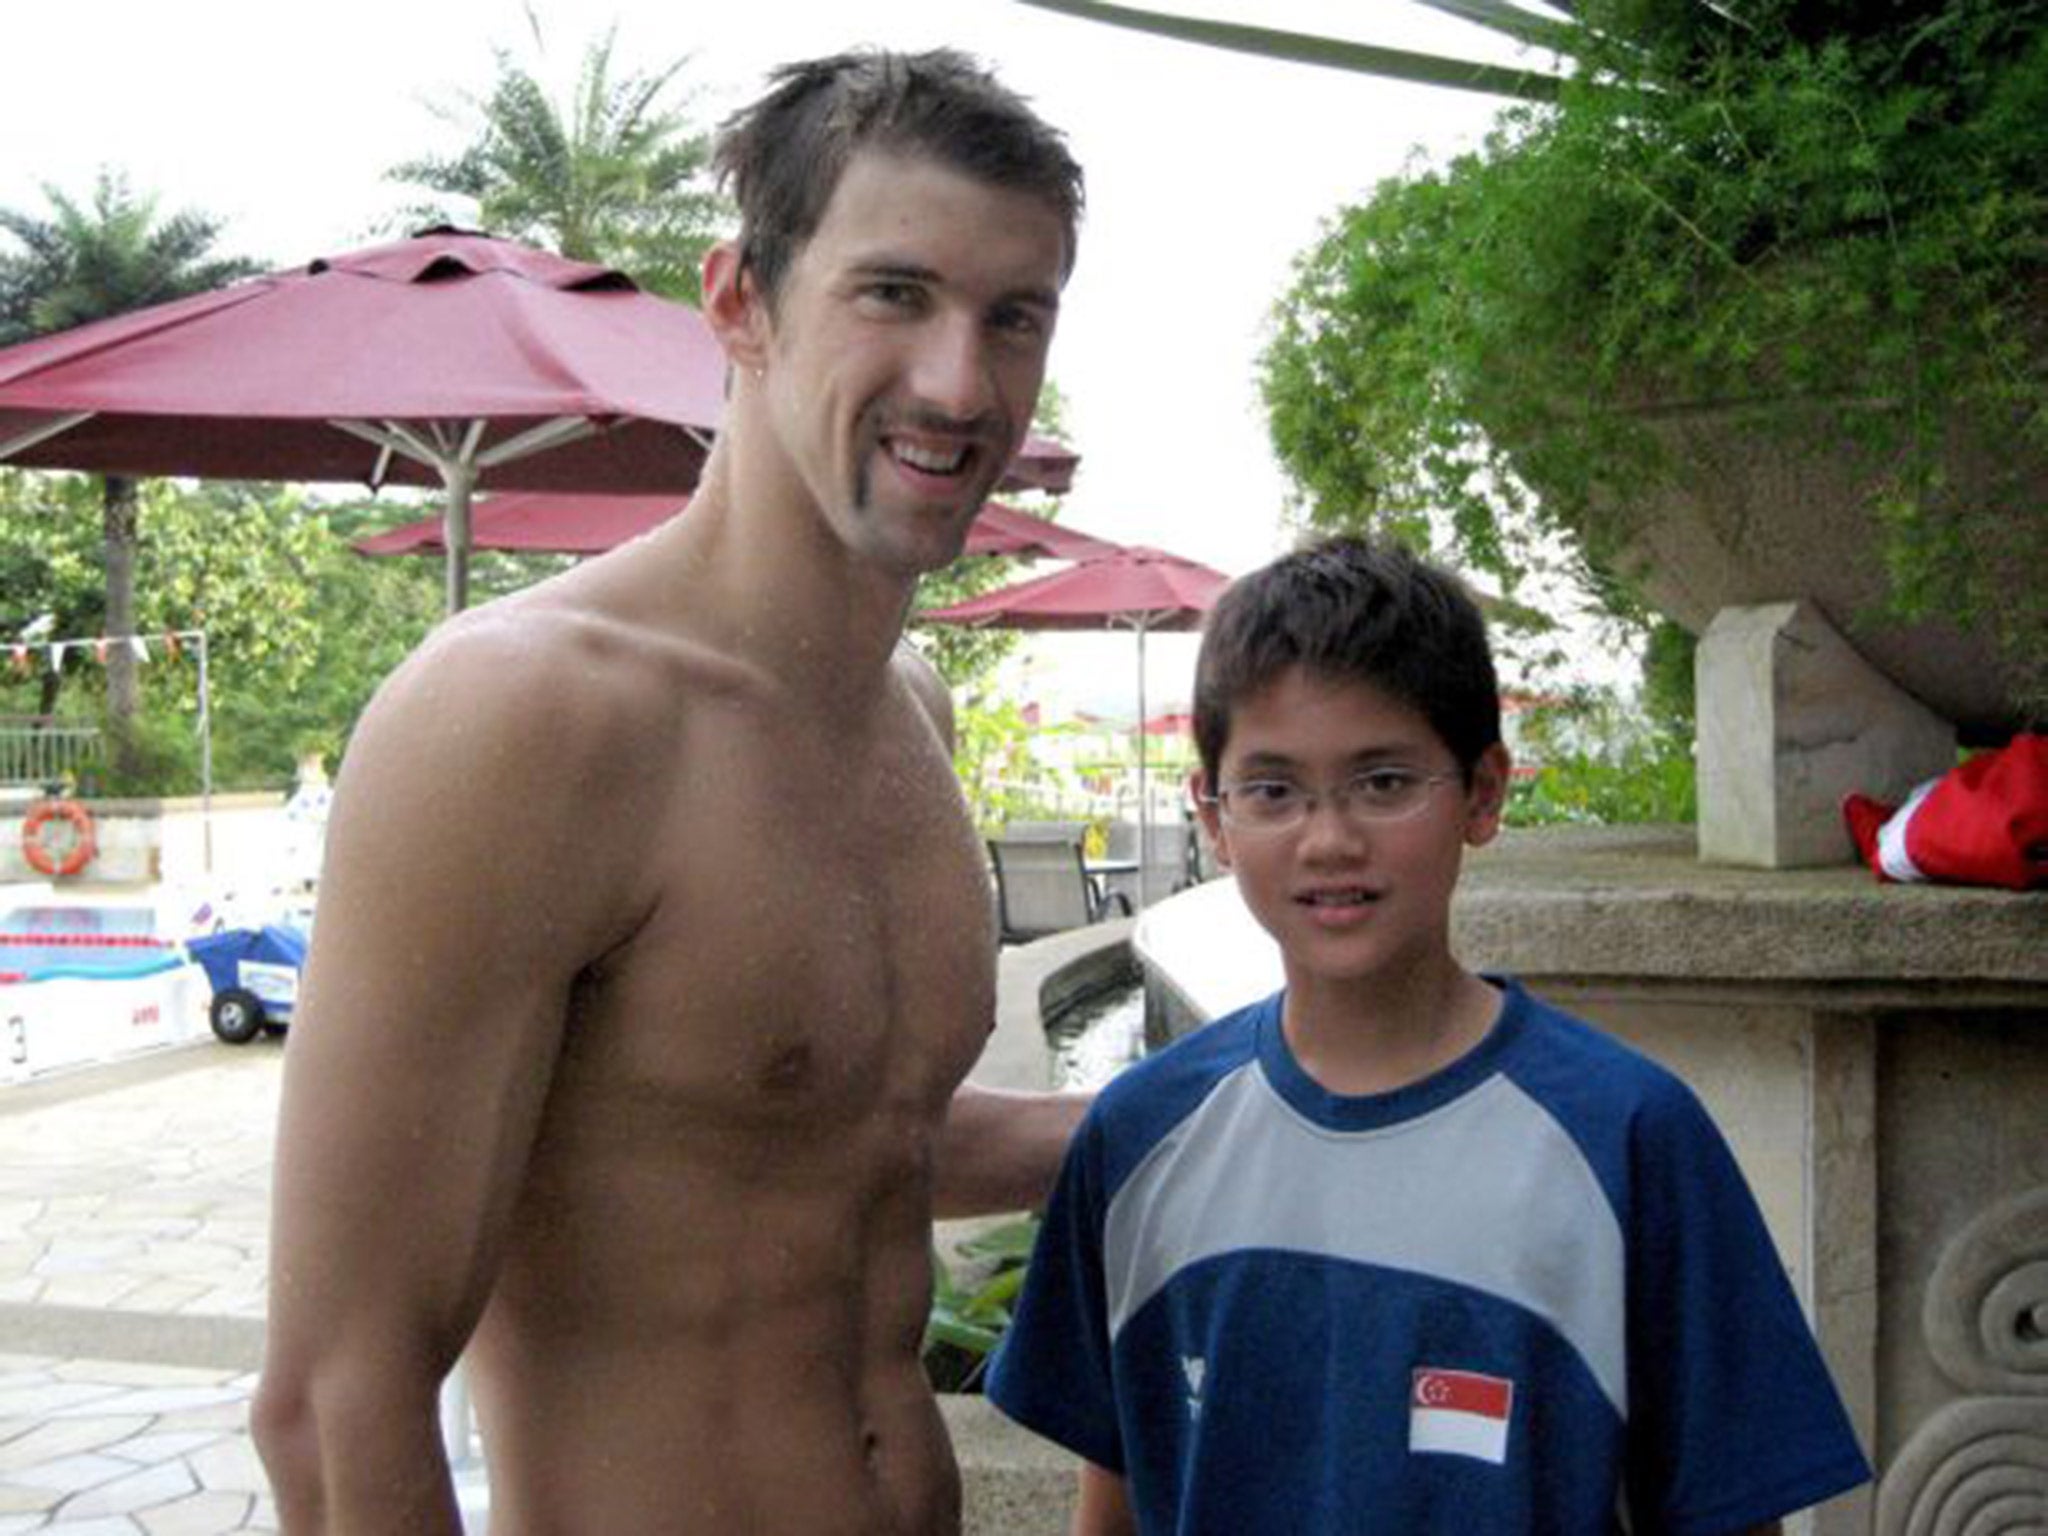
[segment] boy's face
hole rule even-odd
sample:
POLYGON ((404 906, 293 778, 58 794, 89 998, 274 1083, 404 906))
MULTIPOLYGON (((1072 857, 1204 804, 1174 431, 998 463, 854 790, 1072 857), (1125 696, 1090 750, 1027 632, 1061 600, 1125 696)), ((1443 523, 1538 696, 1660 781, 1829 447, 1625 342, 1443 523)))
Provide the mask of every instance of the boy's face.
POLYGON ((1254 781, 1287 783, 1316 797, 1304 820, 1284 829, 1235 827, 1217 805, 1201 801, 1202 820, 1254 916, 1281 946, 1289 986, 1401 981, 1449 958, 1449 909, 1465 847, 1489 842, 1498 831, 1510 762, 1498 744, 1481 756, 1468 787, 1449 749, 1421 713, 1367 683, 1326 679, 1295 667, 1235 706, 1219 768, 1222 790, 1254 781), (1445 778, 1420 790, 1419 808, 1397 820, 1372 821, 1356 813, 1367 795, 1356 796, 1352 814, 1341 809, 1334 791, 1371 769, 1445 778))
POLYGON ((760 305, 761 366, 766 405, 783 456, 838 537, 850 547, 908 575, 935 568, 956 558, 974 514, 994 488, 1029 424, 1043 376, 1065 267, 1066 235, 1059 213, 1039 196, 988 185, 930 158, 872 150, 857 153, 844 170, 819 226, 790 263, 770 314, 760 305))

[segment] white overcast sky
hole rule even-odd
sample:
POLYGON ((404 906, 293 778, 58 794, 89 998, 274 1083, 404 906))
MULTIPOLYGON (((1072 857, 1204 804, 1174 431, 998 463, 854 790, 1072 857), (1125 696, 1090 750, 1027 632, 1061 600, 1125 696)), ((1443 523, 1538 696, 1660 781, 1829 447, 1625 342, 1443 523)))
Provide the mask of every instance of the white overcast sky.
MULTIPOLYGON (((1090 206, 1051 364, 1084 462, 1065 520, 1111 539, 1156 544, 1239 573, 1281 549, 1285 485, 1269 451, 1253 371, 1267 313, 1320 220, 1422 151, 1435 159, 1476 143, 1500 104, 1484 97, 1251 58, 1089 24, 1003 0, 737 0, 726 4, 536 0, 551 69, 570 74, 591 34, 616 18, 620 64, 646 68, 688 52, 705 123, 754 95, 769 65, 861 43, 961 46, 985 59, 1067 133, 1088 174, 1090 206)), ((40 211, 45 182, 83 198, 99 166, 120 167, 167 212, 192 206, 225 219, 221 249, 288 265, 363 242, 405 195, 381 173, 401 158, 460 142, 426 104, 488 83, 493 43, 534 58, 520 0, 362 0, 322 6, 241 0, 74 0, 72 4, 9 5, 0 78, 0 205, 40 211)), ((1159 0, 1160 7, 1398 46, 1512 59, 1496 38, 1401 0, 1159 0)), ((1185 653, 1166 645, 1154 696, 1184 692, 1185 653)))

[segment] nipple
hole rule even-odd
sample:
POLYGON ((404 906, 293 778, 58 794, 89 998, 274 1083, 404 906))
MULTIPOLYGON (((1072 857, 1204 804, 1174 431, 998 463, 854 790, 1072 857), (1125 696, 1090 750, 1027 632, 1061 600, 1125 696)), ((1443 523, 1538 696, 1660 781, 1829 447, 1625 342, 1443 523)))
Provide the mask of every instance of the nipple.
POLYGON ((803 1086, 812 1075, 813 1049, 808 1041, 796 1041, 782 1047, 773 1053, 761 1074, 762 1087, 770 1092, 785 1093, 803 1086))

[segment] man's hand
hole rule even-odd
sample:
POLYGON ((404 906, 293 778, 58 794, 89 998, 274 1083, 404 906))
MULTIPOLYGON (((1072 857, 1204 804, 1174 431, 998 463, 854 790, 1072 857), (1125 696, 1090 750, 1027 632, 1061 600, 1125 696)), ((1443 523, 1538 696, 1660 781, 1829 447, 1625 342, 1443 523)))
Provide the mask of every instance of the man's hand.
POLYGON ((1137 1536, 1137 1526, 1129 1504, 1125 1478, 1085 1460, 1080 1469, 1078 1499, 1069 1536, 1137 1536))

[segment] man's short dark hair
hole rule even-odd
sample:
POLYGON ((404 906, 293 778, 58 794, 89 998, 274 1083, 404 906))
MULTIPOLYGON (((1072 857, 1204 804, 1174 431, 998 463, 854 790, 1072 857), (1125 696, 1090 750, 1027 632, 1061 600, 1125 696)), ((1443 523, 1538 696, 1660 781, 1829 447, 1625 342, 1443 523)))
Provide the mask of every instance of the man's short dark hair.
POLYGON ((1198 661, 1194 701, 1194 735, 1205 775, 1215 784, 1236 707, 1295 667, 1324 681, 1366 683, 1418 711, 1447 745, 1468 782, 1481 755, 1501 739, 1498 685, 1483 615, 1463 581, 1398 545, 1345 535, 1308 545, 1231 584, 1207 617, 1198 661))
POLYGON ((914 55, 866 49, 783 66, 771 73, 768 93, 722 123, 712 159, 721 185, 730 189, 741 213, 740 254, 772 305, 791 262, 819 225, 840 178, 856 152, 868 148, 926 156, 989 185, 1039 195, 1059 214, 1065 230, 1065 270, 1072 270, 1083 197, 1083 175, 1060 134, 1036 115, 1025 101, 964 53, 944 48, 914 55))

